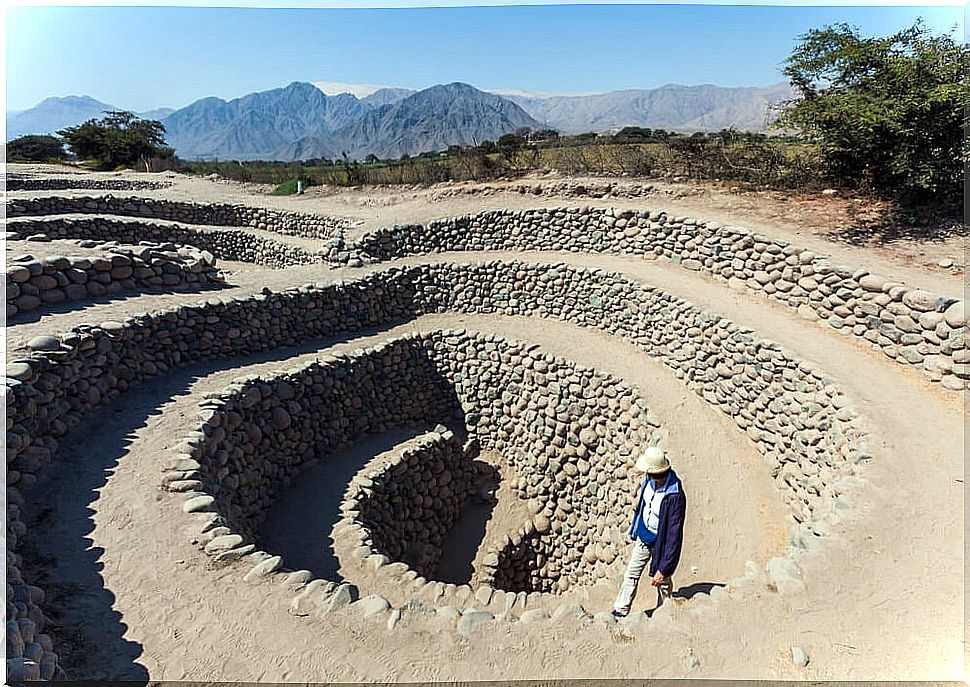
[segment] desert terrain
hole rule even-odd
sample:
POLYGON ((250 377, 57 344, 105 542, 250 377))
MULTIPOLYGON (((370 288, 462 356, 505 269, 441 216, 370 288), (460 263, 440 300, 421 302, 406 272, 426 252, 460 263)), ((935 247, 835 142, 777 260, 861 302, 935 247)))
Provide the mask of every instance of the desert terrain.
POLYGON ((17 670, 46 678, 209 681, 382 682, 681 677, 807 680, 959 680, 965 669, 965 396, 969 374, 965 340, 965 234, 955 227, 925 237, 871 232, 881 210, 856 198, 756 192, 666 182, 549 176, 415 188, 311 188, 301 196, 271 196, 269 187, 174 174, 92 173, 47 165, 7 165, 7 377, 8 503, 17 509, 6 561, 17 570, 14 616, 17 670), (655 610, 655 593, 644 582, 628 619, 607 618, 630 549, 624 527, 638 479, 631 467, 639 449, 656 442, 668 452, 689 496, 684 548, 672 601, 655 610), (67 189, 16 190, 17 179, 68 179, 67 189), (407 532, 426 547, 427 559, 394 556, 407 532), (157 187, 124 189, 131 180, 157 187))

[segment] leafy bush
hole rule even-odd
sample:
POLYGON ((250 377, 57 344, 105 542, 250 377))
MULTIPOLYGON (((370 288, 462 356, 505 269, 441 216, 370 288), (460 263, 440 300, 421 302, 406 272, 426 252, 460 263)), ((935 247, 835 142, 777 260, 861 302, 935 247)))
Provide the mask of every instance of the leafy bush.
POLYGON ((886 38, 861 38, 856 30, 842 23, 808 32, 788 60, 785 71, 800 97, 787 103, 777 125, 796 128, 817 143, 827 174, 839 183, 893 197, 907 205, 920 206, 934 201, 941 206, 959 206, 962 200, 963 166, 970 158, 970 149, 962 131, 967 122, 965 113, 970 104, 970 48, 956 43, 948 36, 932 36, 920 21, 912 27, 886 38))
POLYGON ((51 160, 63 158, 65 154, 64 142, 57 137, 46 135, 27 135, 9 141, 6 146, 7 160, 15 161, 45 162, 51 160))
POLYGON ((91 119, 81 124, 58 131, 72 151, 80 159, 93 159, 101 169, 112 169, 143 164, 150 171, 150 159, 172 157, 174 153, 171 148, 166 147, 164 139, 165 128, 159 121, 142 119, 127 111, 110 111, 101 119, 91 119))

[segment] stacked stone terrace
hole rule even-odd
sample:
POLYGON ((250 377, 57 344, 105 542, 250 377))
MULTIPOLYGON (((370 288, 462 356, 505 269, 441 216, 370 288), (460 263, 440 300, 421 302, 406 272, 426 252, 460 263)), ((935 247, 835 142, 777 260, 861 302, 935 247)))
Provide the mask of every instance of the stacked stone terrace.
POLYGON ((57 246, 81 254, 67 255, 51 255, 40 258, 25 254, 13 258, 6 270, 6 314, 8 318, 65 301, 84 301, 110 294, 158 289, 185 289, 210 287, 222 284, 224 279, 215 266, 215 258, 209 252, 192 247, 142 241, 136 246, 119 245, 114 243, 92 241, 76 247, 67 242, 57 246))
POLYGON ((145 241, 168 242, 199 248, 220 259, 281 268, 305 264, 322 263, 325 259, 321 254, 240 228, 185 226, 177 223, 151 222, 107 217, 89 218, 82 216, 59 216, 45 219, 30 218, 16 219, 7 222, 8 240, 12 231, 19 238, 35 238, 113 241, 124 244, 138 244, 145 241))
POLYGON ((45 191, 82 189, 89 190, 109 190, 132 191, 155 190, 166 188, 173 184, 169 181, 161 181, 118 179, 79 178, 75 176, 57 177, 31 177, 13 174, 6 174, 6 190, 11 191, 45 191))
MULTIPOLYGON (((825 377, 728 322, 615 274, 559 266, 495 263, 478 267, 444 264, 389 271, 350 282, 219 302, 207 301, 121 322, 83 326, 54 341, 37 342, 38 350, 8 363, 8 480, 17 504, 20 485, 29 485, 35 472, 53 461, 59 438, 105 400, 119 397, 131 386, 186 362, 275 348, 429 312, 469 308, 511 314, 543 313, 582 326, 593 326, 630 339, 674 369, 692 389, 733 416, 772 462, 793 518, 792 545, 811 548, 837 513, 833 506, 845 468, 865 458, 855 415, 825 377)), ((343 423, 327 424, 334 416, 299 399, 295 377, 255 382, 228 393, 235 431, 228 431, 216 410, 173 461, 166 483, 187 492, 186 512, 214 513, 203 529, 224 538, 208 552, 250 562, 249 579, 277 573, 290 574, 279 558, 251 548, 249 521, 271 503, 276 485, 308 459, 308 451, 324 439, 342 444, 355 438, 338 432, 343 423), (219 453, 247 456, 256 473, 234 473, 219 453), (221 468, 205 468, 209 449, 221 468)), ((629 497, 616 492, 608 499, 588 487, 617 466, 600 462, 621 460, 625 468, 649 436, 648 426, 610 440, 610 412, 624 413, 621 397, 601 385, 603 395, 589 399, 598 415, 576 415, 576 428, 568 401, 547 421, 551 436, 522 435, 531 413, 551 406, 545 395, 579 393, 593 385, 550 383, 550 361, 532 354, 505 368, 514 376, 528 369, 546 377, 530 395, 502 398, 502 384, 473 384, 477 395, 463 404, 457 378, 452 382, 469 431, 503 449, 528 448, 539 453, 521 452, 520 492, 535 502, 536 516, 527 536, 538 543, 550 527, 566 527, 576 513, 575 536, 594 538, 617 524, 604 517, 610 503, 629 497), (568 477, 576 480, 564 496, 549 487, 568 477)), ((546 591, 556 566, 569 584, 586 582, 597 574, 596 563, 533 547, 526 558, 518 544, 497 556, 495 584, 546 591)), ((441 406, 418 394, 416 403, 394 412, 401 402, 344 404, 368 414, 386 407, 391 415, 378 420, 384 425, 413 420, 417 413, 441 413, 441 406)), ((490 345, 501 361, 501 344, 442 332, 416 350, 434 360, 451 346, 476 345, 488 358, 490 345)), ((409 384, 374 387, 371 391, 426 388, 420 367, 407 360, 379 355, 392 347, 368 354, 382 366, 401 361, 380 372, 408 375, 409 384)), ((334 593, 349 603, 356 594, 346 586, 325 587, 318 602, 333 611, 334 593)), ((347 387, 366 396, 366 374, 347 387)), ((434 369, 439 378, 459 373, 441 362, 434 369)), ((615 545, 600 549, 604 566, 616 555, 615 545)), ((320 381, 314 403, 327 402, 326 384, 320 381)), ((8 555, 16 568, 18 537, 12 538, 8 555)), ((361 547, 377 543, 362 536, 361 547)))
MULTIPOLYGON (((236 566, 240 583, 278 577, 294 588, 295 615, 328 615, 356 605, 367 616, 389 617, 389 627, 403 613, 429 607, 467 633, 477 623, 587 616, 570 594, 614 575, 622 562, 624 513, 633 496, 624 478, 640 450, 659 441, 658 425, 639 396, 622 382, 519 342, 462 331, 423 332, 263 378, 240 380, 204 403, 197 429, 166 462, 163 488, 184 495, 184 517, 198 518, 198 543, 219 565, 236 566), (259 528, 266 513, 298 474, 368 434, 392 428, 443 425, 373 473, 360 474, 349 485, 333 535, 346 579, 317 579, 260 547, 259 528), (481 449, 500 452, 513 473, 514 496, 526 505, 531 518, 495 548, 484 552, 468 585, 434 579, 443 539, 488 468, 476 460, 481 449)), ((763 454, 790 515, 790 554, 816 548, 847 509, 841 498, 868 455, 864 423, 833 381, 794 355, 715 314, 617 273, 554 263, 496 261, 472 266, 448 262, 376 271, 358 278, 242 297, 212 298, 126 319, 81 325, 57 336, 39 337, 7 359, 8 586, 7 629, 9 675, 49 679, 59 676, 57 652, 45 630, 45 592, 26 581, 21 550, 30 533, 20 511, 38 474, 56 461, 59 441, 104 404, 180 365, 274 350, 441 312, 547 317, 621 337, 668 367, 691 390, 733 419, 763 454)), ((60 257, 8 265, 8 315, 55 299, 98 295, 98 287, 135 280, 171 286, 177 271, 215 282, 214 257, 282 267, 327 260, 355 265, 447 251, 527 250, 612 253, 665 259, 741 288, 757 291, 847 335, 867 340, 898 364, 915 367, 950 390, 964 390, 968 378, 964 302, 835 264, 813 253, 764 236, 655 212, 581 208, 486 213, 419 225, 383 228, 344 246, 342 220, 246 207, 105 196, 100 198, 40 198, 8 202, 9 227, 24 236, 150 244, 110 260, 60 257), (326 241, 320 255, 295 249, 244 227, 326 241)), ((774 560, 768 570, 791 585, 789 562, 774 560)))
POLYGON ((347 221, 340 218, 276 210, 236 204, 203 204, 152 198, 105 196, 97 197, 75 197, 47 196, 7 201, 7 217, 60 214, 112 214, 183 222, 191 224, 257 228, 281 234, 309 238, 328 239, 347 227, 347 221))
POLYGON ((456 251, 502 251, 517 250, 587 252, 662 258, 740 288, 758 292, 795 309, 806 318, 820 321, 844 334, 867 340, 895 362, 921 370, 928 378, 952 390, 964 390, 970 377, 970 367, 964 334, 965 302, 952 296, 933 293, 860 269, 832 264, 826 257, 770 237, 681 217, 669 217, 666 212, 601 209, 587 207, 520 211, 493 211, 419 225, 400 225, 365 234, 351 248, 365 261, 382 261, 405 256, 456 251))

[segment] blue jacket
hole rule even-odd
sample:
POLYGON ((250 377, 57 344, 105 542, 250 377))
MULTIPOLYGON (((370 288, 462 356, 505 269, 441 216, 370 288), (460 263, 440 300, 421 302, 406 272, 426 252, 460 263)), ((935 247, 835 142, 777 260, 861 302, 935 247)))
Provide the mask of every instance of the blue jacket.
MULTIPOLYGON (((676 570, 681 553, 686 506, 686 498, 682 484, 674 471, 670 470, 667 479, 674 482, 668 486, 676 488, 665 495, 660 507, 657 537, 652 546, 652 554, 650 560, 649 573, 652 577, 659 569, 665 577, 671 577, 676 570)), ((649 477, 645 477, 638 494, 636 506, 629 533, 631 540, 636 539, 638 527, 643 521, 643 496, 649 477)))

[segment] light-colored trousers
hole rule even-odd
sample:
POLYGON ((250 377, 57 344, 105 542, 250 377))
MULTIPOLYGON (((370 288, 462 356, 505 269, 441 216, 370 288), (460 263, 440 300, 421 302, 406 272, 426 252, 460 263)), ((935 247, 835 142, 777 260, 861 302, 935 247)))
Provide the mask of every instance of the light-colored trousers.
MULTIPOLYGON (((637 539, 633 545, 633 549, 619 593, 614 604, 614 610, 622 615, 629 613, 633 600, 636 594, 638 583, 651 558, 652 549, 637 539)), ((672 578, 667 578, 658 588, 658 595, 657 606, 659 607, 665 600, 671 596, 673 589, 672 578)))

